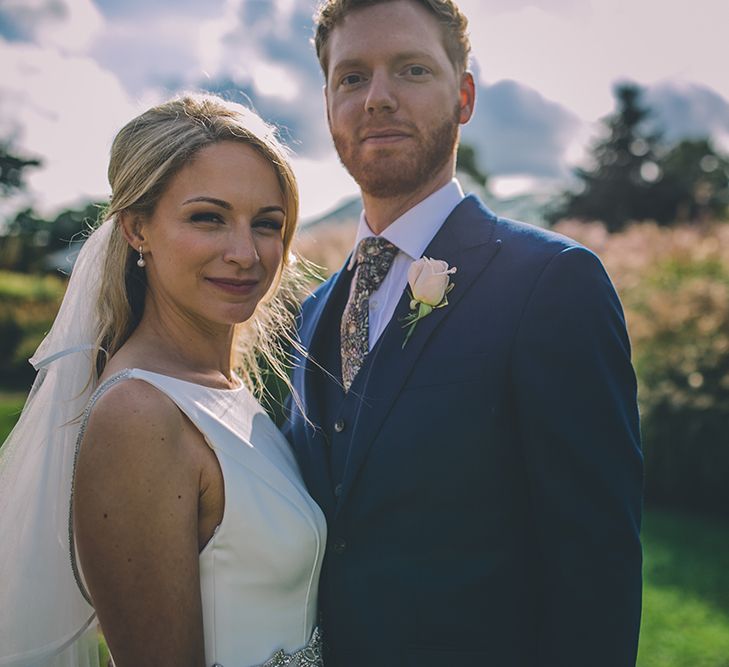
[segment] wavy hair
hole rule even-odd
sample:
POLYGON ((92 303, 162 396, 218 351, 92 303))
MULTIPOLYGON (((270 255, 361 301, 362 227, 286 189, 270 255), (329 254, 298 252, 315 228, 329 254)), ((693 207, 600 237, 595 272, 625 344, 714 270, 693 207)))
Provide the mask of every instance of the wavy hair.
MULTIPOLYGON (((454 0, 411 0, 425 9, 439 22, 446 52, 456 71, 460 74, 467 69, 471 47, 468 32, 468 20, 454 0)), ((315 28, 314 45, 325 79, 328 79, 328 69, 329 59, 327 46, 332 32, 348 14, 354 11, 392 1, 393 0, 322 0, 319 4, 314 18, 315 28)))
POLYGON ((305 278, 290 250, 297 222, 299 205, 297 184, 285 148, 277 138, 275 130, 250 109, 212 95, 186 94, 147 110, 122 128, 116 136, 112 145, 108 173, 112 194, 109 204, 100 217, 100 223, 114 218, 114 227, 107 251, 97 308, 99 318, 97 372, 101 373, 108 360, 128 339, 142 318, 147 287, 145 273, 136 267, 136 254, 123 236, 118 221, 121 214, 150 216, 173 177, 203 148, 222 141, 237 141, 256 149, 274 168, 285 203, 285 217, 283 229, 283 262, 269 290, 250 319, 237 325, 231 363, 240 372, 243 380, 260 398, 265 386, 264 369, 269 369, 291 388, 287 372, 288 348, 299 348, 295 333, 296 295, 305 278))

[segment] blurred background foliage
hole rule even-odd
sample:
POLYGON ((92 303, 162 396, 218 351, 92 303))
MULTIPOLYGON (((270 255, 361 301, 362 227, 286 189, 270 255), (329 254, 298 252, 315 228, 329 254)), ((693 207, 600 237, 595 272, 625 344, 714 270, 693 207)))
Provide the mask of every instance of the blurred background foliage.
POLYGON ((609 234, 604 224, 562 221, 554 229, 581 242, 599 255, 615 283, 623 304, 633 347, 634 364, 639 381, 639 394, 646 475, 645 495, 647 504, 711 513, 729 518, 729 332, 729 224, 723 223, 661 227, 653 223, 633 224, 620 233, 609 234))
POLYGON ((724 218, 729 204, 729 159, 715 150, 710 138, 685 139, 672 145, 662 140, 662 132, 653 121, 651 110, 642 103, 643 89, 633 84, 620 84, 615 89, 616 111, 603 120, 602 137, 591 149, 591 165, 575 170, 577 185, 550 205, 546 216, 551 224, 565 218, 602 221, 610 232, 620 231, 632 222, 650 220, 665 226, 724 218))
MULTIPOLYGON (((729 570, 725 565, 729 544, 729 204, 729 158, 718 151, 708 136, 668 144, 656 126, 637 86, 625 84, 615 88, 616 111, 604 119, 602 136, 592 147, 589 163, 575 171, 574 188, 557 194, 539 213, 554 229, 583 243, 601 257, 619 292, 625 310, 638 380, 645 464, 646 523, 644 530, 646 588, 639 665, 643 667, 729 667, 729 570)), ((17 212, 0 227, 0 438, 8 433, 34 376, 27 360, 51 324, 63 294, 66 278, 87 230, 97 220, 101 204, 92 202, 45 219, 30 207, 17 212)), ((300 228, 294 250, 329 273, 336 271, 351 249, 362 204, 353 200, 300 228)), ((458 156, 458 174, 467 189, 476 190, 499 214, 519 216, 489 194, 488 175, 481 169, 474 148, 462 144, 458 156)), ((0 199, 23 191, 25 174, 40 162, 15 153, 8 143, 0 144, 0 199)))

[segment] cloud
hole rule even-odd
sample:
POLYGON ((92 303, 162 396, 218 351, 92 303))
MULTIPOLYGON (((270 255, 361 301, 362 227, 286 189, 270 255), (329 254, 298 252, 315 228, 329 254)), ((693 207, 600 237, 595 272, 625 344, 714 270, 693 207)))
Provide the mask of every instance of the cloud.
POLYGON ((197 52, 198 33, 200 24, 199 19, 173 12, 167 14, 152 16, 144 20, 134 17, 118 18, 108 22, 89 48, 89 54, 98 64, 116 75, 132 95, 143 95, 151 90, 167 91, 168 96, 177 89, 189 87, 204 74, 197 52))
POLYGON ((98 10, 91 0, 4 0, 0 10, 0 35, 8 40, 41 43, 47 46, 58 48, 66 52, 81 53, 103 25, 103 20, 98 10))
POLYGON ((729 22, 729 4, 724 0, 694 0, 690 4, 666 2, 662 0, 592 0, 576 10, 571 9, 567 1, 528 3, 518 0, 511 11, 504 11, 504 2, 496 1, 499 11, 492 10, 493 0, 464 0, 463 4, 469 16, 474 57, 482 67, 482 82, 489 83, 506 79, 515 80, 560 103, 587 121, 593 121, 604 115, 611 106, 610 86, 617 80, 630 78, 646 85, 676 77, 703 82, 729 99, 729 79, 726 75, 726 26, 729 22))
POLYGON ((714 138, 725 150, 729 150, 729 101, 710 88, 695 83, 667 81, 648 88, 643 101, 654 110, 657 124, 664 132, 664 136, 667 141, 672 142, 685 138, 699 139, 709 136, 714 138))
POLYGON ((339 161, 333 148, 325 155, 321 156, 317 159, 311 159, 304 157, 295 157, 292 161, 292 165, 297 178, 300 191, 302 218, 306 219, 325 210, 330 210, 346 198, 360 194, 357 185, 339 161))
POLYGON ((3 63, 3 76, 0 85, 0 118, 6 119, 1 130, 13 140, 14 147, 21 153, 41 157, 43 167, 28 172, 28 183, 41 208, 48 210, 83 198, 104 196, 108 191, 105 175, 109 148, 114 134, 122 125, 139 112, 139 107, 132 102, 116 77, 89 58, 61 54, 57 50, 21 43, 9 43, 0 39, 0 59, 3 63))
POLYGON ((577 117, 565 108, 546 99, 536 91, 513 81, 502 81, 490 86, 480 86, 477 94, 476 115, 463 131, 463 140, 477 148, 480 161, 489 173, 496 176, 518 176, 529 175, 544 178, 563 178, 568 174, 567 156, 572 140, 582 125, 577 117))
POLYGON ((468 18, 484 15, 491 16, 518 11, 530 7, 536 7, 553 14, 566 14, 583 13, 589 4, 581 0, 466 0, 459 0, 458 5, 468 18))
POLYGON ((259 112, 286 130, 284 134, 293 140, 292 147, 305 158, 324 158, 331 150, 331 142, 326 125, 322 91, 323 79, 311 44, 313 3, 308 0, 277 0, 272 2, 259 0, 230 0, 223 16, 212 19, 200 29, 204 36, 201 59, 208 78, 196 82, 200 87, 229 96, 241 95, 250 100, 259 112))
POLYGON ((173 13, 186 16, 196 16, 203 19, 222 11, 227 0, 207 0, 203 3, 198 0, 94 0, 103 15, 110 19, 125 18, 147 19, 150 17, 173 13))

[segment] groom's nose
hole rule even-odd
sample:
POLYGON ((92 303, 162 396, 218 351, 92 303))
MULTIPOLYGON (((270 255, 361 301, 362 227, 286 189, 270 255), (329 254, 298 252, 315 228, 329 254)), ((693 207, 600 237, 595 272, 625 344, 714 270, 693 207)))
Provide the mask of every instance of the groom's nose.
POLYGON ((365 108, 368 113, 387 112, 392 112, 396 111, 398 106, 397 99, 394 88, 395 84, 387 71, 373 71, 368 87, 365 102, 365 108))

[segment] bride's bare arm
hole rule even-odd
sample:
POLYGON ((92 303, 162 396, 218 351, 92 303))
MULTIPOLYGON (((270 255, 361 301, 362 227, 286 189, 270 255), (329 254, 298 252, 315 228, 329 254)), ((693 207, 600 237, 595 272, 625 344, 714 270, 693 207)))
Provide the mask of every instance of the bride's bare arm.
POLYGON ((204 646, 198 560, 198 507, 202 462, 196 437, 201 437, 170 399, 143 381, 127 380, 113 387, 99 399, 91 415, 77 462, 74 497, 74 527, 81 567, 116 667, 140 667, 151 666, 198 667, 204 665, 204 646))

